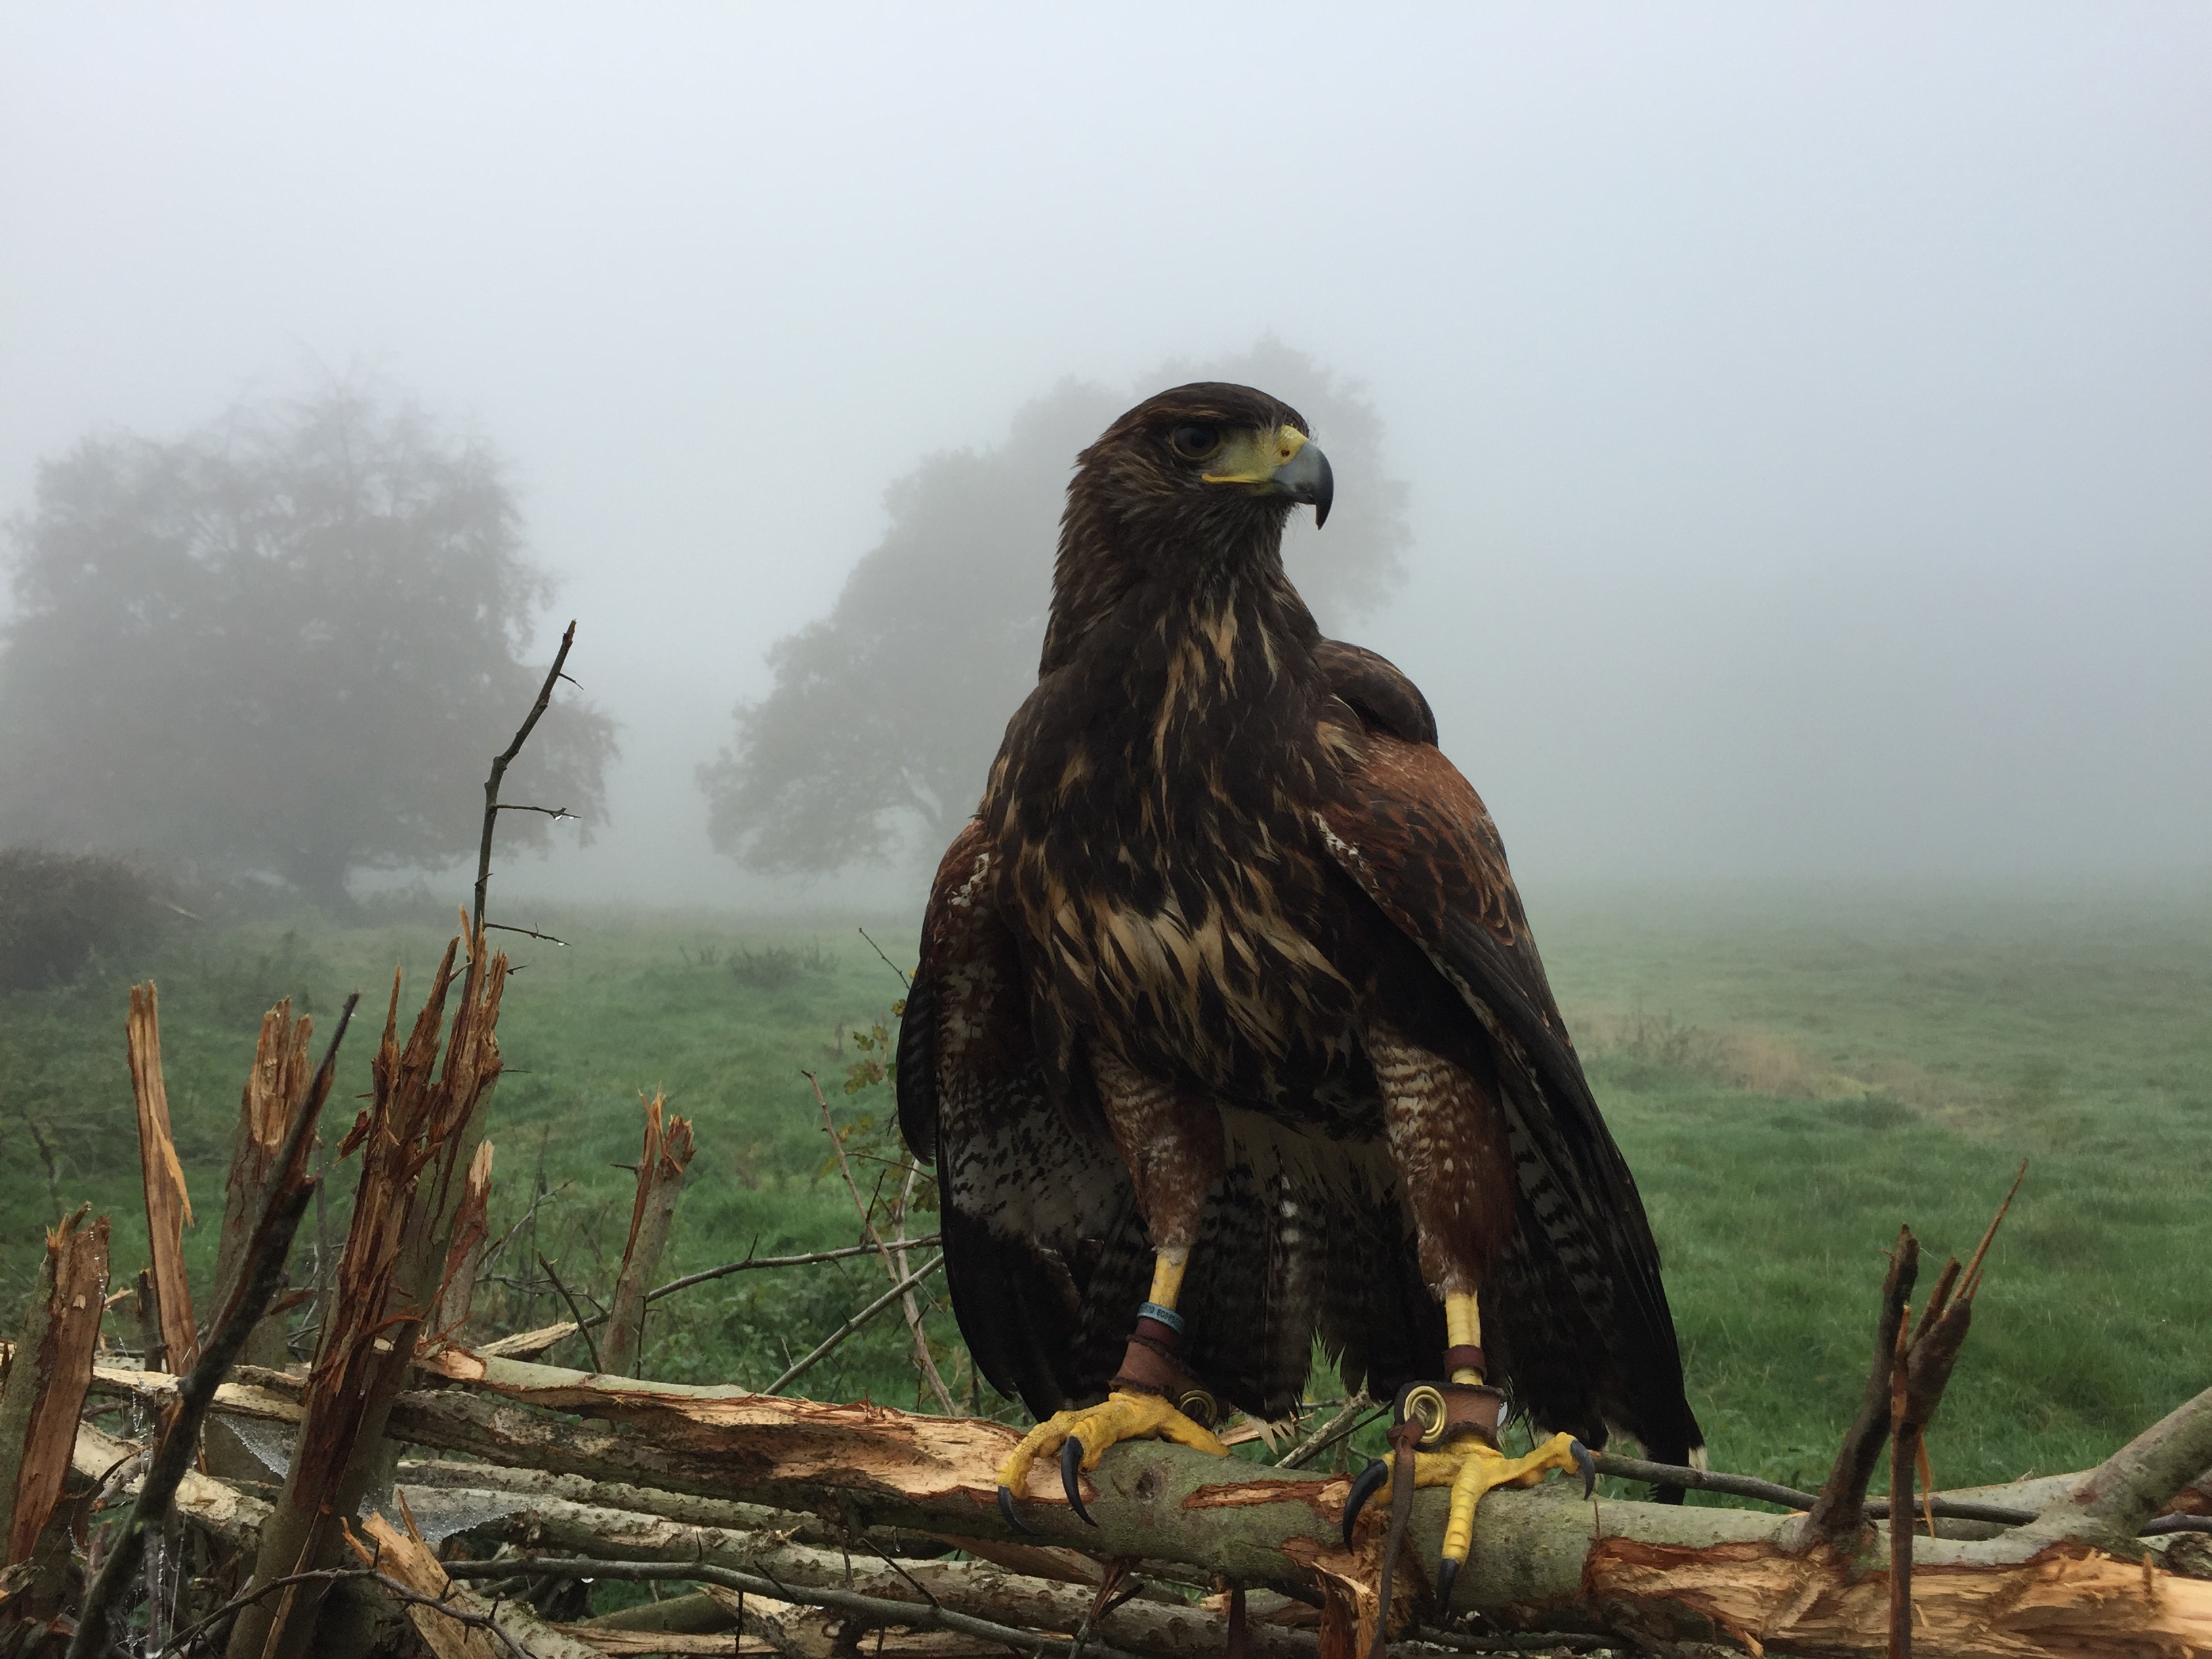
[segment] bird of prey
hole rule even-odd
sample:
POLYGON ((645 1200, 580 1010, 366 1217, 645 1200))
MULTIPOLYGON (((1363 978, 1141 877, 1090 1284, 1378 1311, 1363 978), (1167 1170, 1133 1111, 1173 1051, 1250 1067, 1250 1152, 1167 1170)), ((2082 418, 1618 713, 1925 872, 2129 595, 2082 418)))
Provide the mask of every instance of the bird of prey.
POLYGON ((1701 1458, 1656 1249, 1635 1184, 1596 1108, 1547 983, 1491 815, 1443 754, 1423 694, 1381 656, 1323 636, 1282 568, 1280 538, 1297 503, 1328 517, 1333 475, 1297 412, 1251 387, 1198 383, 1162 392, 1120 417, 1081 456, 1066 498, 1037 687, 1011 720, 979 806, 938 870, 899 1042, 896 1087, 907 1145, 939 1170, 948 1284, 960 1327, 983 1376, 1043 1419, 1000 1469, 1001 1504, 1012 1522, 1034 1458, 1059 1451, 1069 1501, 1083 1514, 1079 1474, 1118 1440, 1150 1435, 1222 1452, 1211 1425, 1222 1405, 1280 1419, 1301 1396, 1316 1339, 1351 1387, 1395 1398, 1394 1462, 1370 1466, 1346 1514, 1388 1486, 1399 1528, 1414 1485, 1453 1485, 1441 1588, 1465 1558, 1481 1492, 1579 1464, 1617 1428, 1672 1464, 1701 1458), (1518 1460, 1498 1451, 1499 1382, 1552 1438, 1518 1460))

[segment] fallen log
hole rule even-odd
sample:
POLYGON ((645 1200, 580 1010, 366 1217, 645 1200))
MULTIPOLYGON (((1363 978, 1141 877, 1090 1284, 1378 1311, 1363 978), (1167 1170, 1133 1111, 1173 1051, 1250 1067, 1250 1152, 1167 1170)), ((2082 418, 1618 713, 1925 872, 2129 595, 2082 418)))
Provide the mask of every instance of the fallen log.
MULTIPOLYGON (((430 1362, 456 1385, 402 1395, 392 1413, 392 1433, 435 1449, 553 1474, 561 1491, 651 1489, 687 1503, 746 1504, 817 1513, 827 1528, 886 1527, 974 1543, 978 1552, 1010 1547, 995 1506, 995 1466, 1016 1431, 1001 1425, 589 1375, 447 1351, 430 1362)), ((1792 1552, 1796 1516, 1606 1500, 1585 1504, 1561 1482, 1528 1492, 1498 1491, 1484 1500, 1471 1560, 1455 1588, 1455 1604, 1512 1627, 1615 1628, 1686 1639, 1721 1633, 1808 1656, 1870 1656, 1884 1650, 1887 1575, 1854 1572, 1832 1551, 1792 1552)), ((1360 1588, 1373 1582, 1373 1538, 1352 1556, 1335 1536, 1347 1483, 1144 1442, 1114 1449, 1090 1482, 1095 1530, 1073 1519, 1054 1483, 1041 1478, 1024 1503, 1024 1519, 1042 1536, 1011 1547, 1063 1545, 1094 1556, 1163 1559, 1240 1582, 1273 1584, 1308 1597, 1325 1581, 1358 1607, 1360 1588)), ((2039 1544, 2016 1528, 1990 1540, 1918 1540, 1915 1586, 1918 1653, 1931 1656, 2127 1655, 2212 1646, 2212 1583, 2164 1571, 2154 1551, 2133 1562, 2069 1538, 2039 1544)), ((2212 1409, 2210 1390, 2068 1488, 2140 1491, 2145 1469, 2186 1462, 2212 1409)), ((216 1406, 279 1422, 299 1410, 275 1378, 222 1389, 216 1406)), ((1442 1526, 1442 1493, 1420 1494, 1412 1530, 1419 1565, 1433 1560, 1442 1526)), ((94 1387, 132 1386, 157 1400, 168 1380, 101 1368, 94 1387)), ((1974 1496, 2065 1504, 2040 1481, 1981 1490, 1974 1496)), ((749 1528, 751 1513, 722 1513, 749 1528)))

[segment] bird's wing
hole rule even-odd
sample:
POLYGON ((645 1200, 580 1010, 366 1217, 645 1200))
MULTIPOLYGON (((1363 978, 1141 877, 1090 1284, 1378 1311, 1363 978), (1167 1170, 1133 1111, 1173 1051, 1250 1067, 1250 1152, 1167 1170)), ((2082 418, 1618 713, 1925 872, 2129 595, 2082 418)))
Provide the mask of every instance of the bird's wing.
POLYGON ((1599 1431, 1607 1419, 1633 1431, 1655 1456, 1678 1460, 1702 1442, 1681 1390, 1679 1352, 1654 1242, 1636 1185, 1597 1109, 1550 989, 1492 820, 1472 787, 1430 742, 1408 740, 1367 718, 1368 754, 1338 799, 1316 814, 1329 853, 1398 930, 1419 945, 1497 1049, 1520 1193, 1516 1234, 1493 1276, 1504 1293, 1486 1297, 1485 1329, 1524 1396, 1551 1423, 1599 1431))
POLYGON ((942 860, 925 916, 921 954, 901 1026, 896 1079, 902 1133, 915 1156, 939 1167, 940 1218, 951 1297, 963 1336, 981 1373, 1003 1394, 1019 1396, 1039 1415, 1058 1409, 1115 1371, 1127 1335, 1127 1313, 1142 1298, 1151 1263, 1127 1173, 1109 1139, 1056 1103, 1034 1048, 1027 981, 1014 936, 996 909, 994 857, 980 822, 971 822, 942 860))

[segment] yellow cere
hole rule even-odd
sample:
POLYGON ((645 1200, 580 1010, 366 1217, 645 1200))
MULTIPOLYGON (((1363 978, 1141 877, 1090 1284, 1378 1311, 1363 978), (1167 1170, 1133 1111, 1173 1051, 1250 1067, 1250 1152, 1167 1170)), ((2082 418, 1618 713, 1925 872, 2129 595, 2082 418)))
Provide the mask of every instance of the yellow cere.
POLYGON ((1223 470, 1204 473, 1201 477, 1207 483, 1263 483, 1290 462, 1310 441, 1305 434, 1286 422, 1270 435, 1249 431, 1234 434, 1224 441, 1222 455, 1223 470))

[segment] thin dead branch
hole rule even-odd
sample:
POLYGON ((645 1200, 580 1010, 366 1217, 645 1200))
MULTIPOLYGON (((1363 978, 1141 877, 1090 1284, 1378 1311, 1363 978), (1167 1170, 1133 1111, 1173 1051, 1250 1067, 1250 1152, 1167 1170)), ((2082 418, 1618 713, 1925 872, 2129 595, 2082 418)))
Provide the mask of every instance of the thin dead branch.
POLYGON ((1275 1467, 1285 1469, 1299 1468, 1338 1441, 1349 1436, 1361 1425, 1368 1413, 1376 1411, 1376 1404, 1364 1389, 1354 1393, 1328 1419, 1278 1462, 1275 1467))
POLYGON ((552 1264, 544 1255, 538 1255, 538 1265, 572 1312, 573 1332, 582 1335, 592 1362, 592 1370, 596 1374, 605 1369, 590 1328, 604 1322, 605 1313, 593 1316, 587 1322, 574 1298, 552 1264))
POLYGON ((762 1391, 768 1395, 777 1395, 884 1311, 904 1299, 908 1293, 943 1267, 945 1259, 942 1255, 933 1258, 848 1320, 762 1391))
POLYGON ((485 784, 485 802, 470 932, 471 939, 479 937, 487 927, 484 914, 494 838, 500 805, 497 793, 508 767, 518 756, 537 723, 544 716, 574 642, 576 625, 573 619, 562 635, 561 644, 536 700, 507 749, 494 757, 485 784))
MULTIPOLYGON (((805 1071, 821 1112, 823 1128, 832 1145, 837 1165, 854 1202, 864 1233, 880 1255, 887 1276, 896 1284, 908 1279, 903 1263, 893 1255, 872 1220, 869 1204, 859 1193, 842 1142, 815 1072, 805 1071)), ((946 1415, 957 1414, 957 1407, 934 1364, 917 1300, 909 1289, 900 1297, 919 1368, 930 1390, 946 1415)), ((819 1357, 817 1353, 803 1361, 769 1391, 775 1393, 819 1357)), ((914 1163, 909 1156, 906 1164, 910 1170, 914 1163)))

